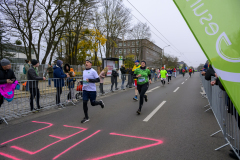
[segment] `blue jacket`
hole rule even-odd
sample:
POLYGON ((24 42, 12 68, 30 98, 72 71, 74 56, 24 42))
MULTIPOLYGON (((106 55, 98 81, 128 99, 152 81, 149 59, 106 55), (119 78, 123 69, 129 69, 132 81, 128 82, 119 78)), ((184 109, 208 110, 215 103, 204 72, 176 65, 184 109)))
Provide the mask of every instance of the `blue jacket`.
POLYGON ((172 70, 167 70, 167 74, 168 73, 172 74, 172 70))
POLYGON ((54 87, 63 87, 64 85, 64 78, 68 77, 67 76, 67 75, 63 73, 62 67, 60 67, 56 65, 52 68, 54 69, 53 76, 54 74, 54 87), (59 78, 60 79, 55 79, 55 78, 59 78))
POLYGON ((67 80, 68 88, 74 88, 75 86, 76 79, 74 78, 68 78, 67 80))

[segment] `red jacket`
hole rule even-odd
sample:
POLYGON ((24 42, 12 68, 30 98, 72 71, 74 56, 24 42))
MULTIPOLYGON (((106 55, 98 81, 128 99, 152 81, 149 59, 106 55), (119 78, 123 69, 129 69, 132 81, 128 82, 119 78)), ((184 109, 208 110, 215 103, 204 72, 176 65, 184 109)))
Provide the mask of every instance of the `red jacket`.
POLYGON ((174 67, 173 72, 176 72, 176 69, 174 67))
POLYGON ((189 69, 190 74, 192 71, 192 69, 189 69))
POLYGON ((182 72, 185 73, 185 70, 183 68, 182 72))

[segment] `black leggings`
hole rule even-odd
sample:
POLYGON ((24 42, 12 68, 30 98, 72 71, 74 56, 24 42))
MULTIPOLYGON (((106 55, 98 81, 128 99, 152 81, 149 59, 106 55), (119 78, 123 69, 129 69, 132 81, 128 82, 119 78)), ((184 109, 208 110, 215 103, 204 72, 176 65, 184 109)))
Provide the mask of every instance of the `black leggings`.
MULTIPOLYGON (((83 108, 86 120, 87 119, 89 118, 88 113, 88 106, 87 105, 88 101, 83 101, 83 108)), ((101 103, 102 102, 98 101, 93 100, 95 101, 90 101, 92 106, 100 105, 101 103)))
POLYGON ((140 96, 139 109, 141 111, 143 103, 143 99, 145 96, 146 91, 148 90, 149 84, 150 83, 146 83, 142 85, 137 85, 137 89, 139 93, 140 96))
POLYGON ((168 76, 168 83, 170 79, 171 82, 171 76, 168 76))
POLYGON ((56 103, 57 105, 60 104, 60 97, 62 93, 62 87, 58 87, 56 88, 57 90, 56 99, 56 103))
POLYGON ((183 73, 183 78, 185 75, 185 73, 183 73))

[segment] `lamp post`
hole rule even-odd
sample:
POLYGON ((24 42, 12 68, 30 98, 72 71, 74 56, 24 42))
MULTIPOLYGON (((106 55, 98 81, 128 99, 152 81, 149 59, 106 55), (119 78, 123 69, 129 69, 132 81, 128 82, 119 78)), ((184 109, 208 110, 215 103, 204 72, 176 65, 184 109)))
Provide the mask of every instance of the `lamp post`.
POLYGON ((164 47, 163 48, 162 52, 161 65, 162 65, 161 68, 163 65, 163 60, 164 52, 164 48, 171 46, 169 45, 164 47))

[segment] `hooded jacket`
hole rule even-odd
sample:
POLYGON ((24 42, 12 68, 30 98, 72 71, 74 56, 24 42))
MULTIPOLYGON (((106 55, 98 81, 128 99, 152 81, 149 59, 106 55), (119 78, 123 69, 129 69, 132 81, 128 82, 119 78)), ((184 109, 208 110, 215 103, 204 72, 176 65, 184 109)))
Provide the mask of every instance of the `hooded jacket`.
POLYGON ((32 80, 28 82, 29 88, 38 88, 38 82, 39 80, 43 80, 43 77, 39 77, 36 72, 34 68, 32 67, 34 66, 31 66, 28 71, 28 80, 32 80))
POLYGON ((15 74, 14 73, 12 69, 6 70, 3 69, 0 63, 0 84, 4 84, 7 83, 7 79, 9 79, 14 80, 12 79, 16 80, 15 74))
POLYGON ((63 71, 62 67, 58 66, 60 64, 58 64, 53 67, 54 71, 53 73, 54 75, 54 79, 55 77, 54 82, 54 87, 63 87, 64 85, 64 78, 68 77, 67 76, 67 75, 63 73, 63 71))

